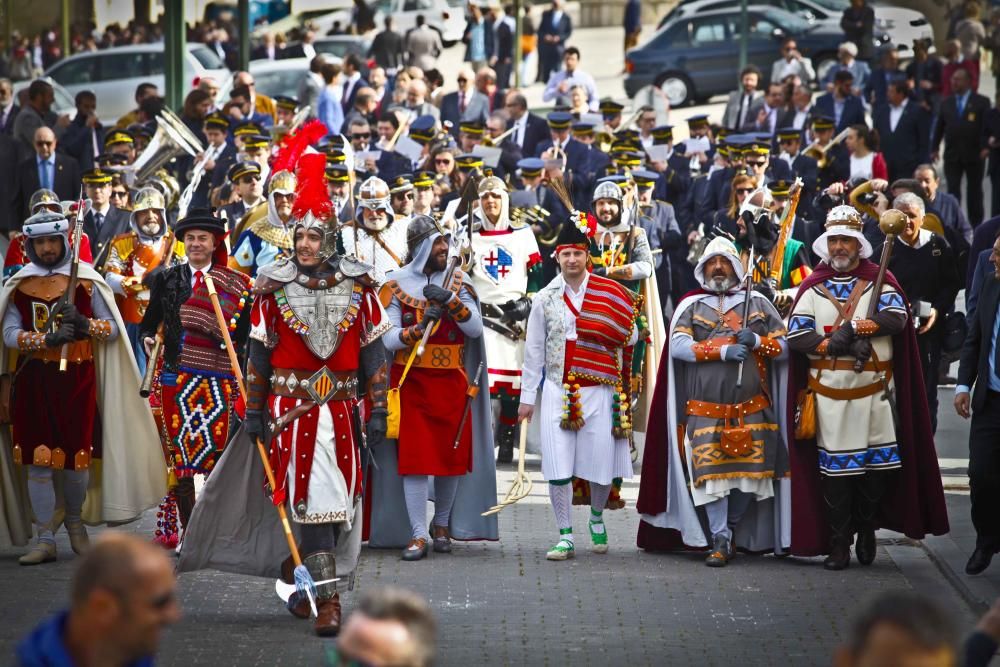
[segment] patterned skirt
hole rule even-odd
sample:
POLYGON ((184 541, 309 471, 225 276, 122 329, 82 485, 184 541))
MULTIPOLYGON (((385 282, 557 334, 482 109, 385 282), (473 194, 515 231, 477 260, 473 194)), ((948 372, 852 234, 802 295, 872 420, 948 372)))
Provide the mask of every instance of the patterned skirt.
POLYGON ((177 373, 163 372, 160 377, 162 388, 162 407, 164 424, 170 443, 177 477, 187 477, 199 473, 209 473, 215 465, 224 448, 229 436, 230 414, 236 389, 234 379, 200 372, 181 371, 177 373))

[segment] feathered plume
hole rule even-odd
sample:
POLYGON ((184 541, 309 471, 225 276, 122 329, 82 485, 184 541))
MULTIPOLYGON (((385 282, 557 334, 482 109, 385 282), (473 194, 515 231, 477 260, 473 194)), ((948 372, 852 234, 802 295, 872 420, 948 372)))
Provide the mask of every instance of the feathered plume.
POLYGON ((303 155, 299 159, 296 174, 298 182, 296 196, 292 211, 294 217, 300 219, 310 212, 319 219, 328 220, 333 214, 333 207, 328 194, 328 190, 325 178, 326 156, 321 153, 312 153, 303 155))
POLYGON ((309 146, 321 140, 327 133, 327 129, 324 123, 318 119, 314 119, 283 137, 271 165, 271 172, 276 173, 283 170, 295 172, 300 158, 309 146))

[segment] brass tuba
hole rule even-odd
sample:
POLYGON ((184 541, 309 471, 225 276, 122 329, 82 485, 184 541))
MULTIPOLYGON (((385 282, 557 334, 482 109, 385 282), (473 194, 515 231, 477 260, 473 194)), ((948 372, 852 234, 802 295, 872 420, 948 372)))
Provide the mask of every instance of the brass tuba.
POLYGON ((204 151, 200 141, 175 114, 165 107, 157 117, 157 129, 146 148, 133 164, 121 169, 132 183, 148 180, 157 172, 175 158, 186 153, 193 157, 204 151))
POLYGON ((885 197, 882 193, 876 193, 873 189, 873 181, 869 180, 859 185, 852 190, 849 195, 849 204, 864 214, 876 219, 878 219, 880 214, 876 208, 876 204, 879 196, 885 197))
POLYGON ((802 152, 802 154, 817 160, 818 168, 822 169, 826 167, 828 163, 828 159, 827 154, 830 149, 843 141, 851 128, 847 128, 832 139, 827 145, 821 146, 818 142, 814 142, 805 148, 802 152))

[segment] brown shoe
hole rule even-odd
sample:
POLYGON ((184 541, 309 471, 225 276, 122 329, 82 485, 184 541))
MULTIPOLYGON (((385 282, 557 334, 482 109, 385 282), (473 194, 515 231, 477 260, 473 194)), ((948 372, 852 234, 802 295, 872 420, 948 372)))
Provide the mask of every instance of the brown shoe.
POLYGON ((318 636, 329 637, 335 636, 339 633, 341 622, 341 607, 339 595, 335 593, 331 599, 321 601, 318 605, 318 616, 315 621, 314 626, 314 630, 318 636))
POLYGON ((311 608, 307 594, 303 593, 293 592, 286 602, 286 608, 295 617, 301 619, 308 619, 311 615, 311 608))

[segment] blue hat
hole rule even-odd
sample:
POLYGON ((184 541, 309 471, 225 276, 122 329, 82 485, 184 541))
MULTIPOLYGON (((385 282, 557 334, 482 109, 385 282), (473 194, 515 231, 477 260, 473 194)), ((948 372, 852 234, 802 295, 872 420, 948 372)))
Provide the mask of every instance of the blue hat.
POLYGON ((555 129, 569 129, 573 119, 573 117, 571 113, 563 111, 553 111, 548 114, 547 121, 550 128, 555 129))
POLYGON ((631 172, 632 177, 636 184, 640 186, 651 186, 655 184, 658 179, 659 175, 658 173, 650 170, 640 169, 636 169, 631 172))
POLYGON ((791 126, 778 129, 776 132, 777 139, 780 141, 788 139, 789 140, 800 140, 802 136, 802 131, 791 126))
POLYGON ((426 143, 433 139, 435 133, 436 121, 433 116, 428 114, 419 116, 411 123, 409 130, 409 137, 419 143, 426 143))
POLYGON ((516 167, 521 170, 522 175, 532 177, 540 174, 544 168, 545 162, 540 158, 529 157, 531 158, 524 158, 518 161, 516 167))
POLYGON ((596 183, 599 184, 605 182, 609 182, 617 184, 622 185, 628 182, 628 177, 620 173, 615 173, 598 179, 596 183))
POLYGON ((700 127, 709 126, 708 115, 704 114, 699 114, 687 118, 687 121, 689 128, 695 128, 700 127))

